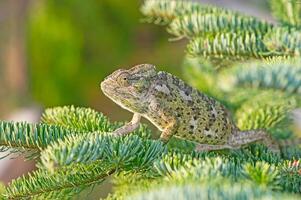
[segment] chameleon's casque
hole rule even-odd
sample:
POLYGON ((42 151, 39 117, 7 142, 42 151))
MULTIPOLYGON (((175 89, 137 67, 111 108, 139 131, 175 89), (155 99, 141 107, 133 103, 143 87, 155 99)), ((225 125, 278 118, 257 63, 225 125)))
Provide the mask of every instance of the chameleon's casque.
POLYGON ((105 79, 101 84, 101 88, 105 95, 122 107, 134 113, 134 116, 131 122, 117 131, 120 135, 131 131, 136 128, 141 116, 149 120, 162 131, 161 139, 166 142, 173 136, 179 137, 199 143, 198 150, 204 150, 230 148, 237 148, 244 144, 261 140, 272 147, 272 141, 264 131, 239 131, 233 122, 229 113, 221 103, 210 97, 209 97, 188 85, 178 78, 166 72, 161 71, 157 72, 154 65, 148 64, 142 64, 129 69, 119 69, 105 79))

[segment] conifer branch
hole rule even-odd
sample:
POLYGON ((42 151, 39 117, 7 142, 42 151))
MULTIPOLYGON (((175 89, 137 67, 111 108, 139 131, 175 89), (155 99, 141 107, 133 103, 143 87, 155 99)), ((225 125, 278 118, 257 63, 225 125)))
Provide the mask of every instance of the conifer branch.
POLYGON ((94 133, 78 136, 70 136, 63 141, 59 141, 50 146, 41 153, 41 162, 44 167, 49 170, 53 170, 57 167, 60 167, 74 163, 90 163, 97 160, 101 160, 114 166, 117 168, 126 169, 130 168, 132 169, 150 165, 156 159, 162 155, 166 150, 161 142, 141 138, 135 135, 131 135, 124 137, 115 137, 109 134, 101 133, 103 134, 94 133))
MULTIPOLYGON (((282 163, 277 167, 279 171, 280 179, 279 177, 281 187, 286 191, 291 192, 297 193, 301 193, 301 159, 296 159, 289 161, 287 160, 282 163)), ((301 157, 300 155, 299 158, 301 157)))
MULTIPOLYGON (((228 79, 232 79, 232 86, 227 87, 232 87, 234 86, 239 87, 260 88, 273 89, 280 90, 287 93, 296 94, 301 94, 301 65, 299 59, 293 60, 294 59, 286 60, 277 59, 267 64, 261 62, 257 62, 249 64, 243 65, 238 65, 230 70, 228 79)), ((224 75, 223 78, 227 78, 224 75)))
POLYGON ((10 199, 21 199, 25 198, 38 199, 62 199, 70 198, 86 188, 100 183, 108 176, 114 173, 115 169, 105 165, 104 163, 96 162, 95 163, 86 165, 79 164, 75 164, 71 166, 63 168, 52 173, 40 169, 31 173, 27 176, 20 177, 12 182, 6 189, 4 196, 10 199))
POLYGON ((285 28, 281 27, 279 28, 275 28, 268 32, 264 37, 263 42, 269 51, 272 52, 277 55, 290 56, 294 56, 298 58, 300 58, 301 52, 301 31, 299 30, 294 29, 290 28, 285 28))
POLYGON ((237 120, 237 125, 241 130, 264 129, 268 129, 273 128, 278 125, 286 119, 289 119, 289 114, 292 109, 296 107, 296 99, 292 97, 288 97, 281 93, 269 91, 270 92, 264 92, 260 93, 244 103, 237 111, 235 116, 237 120))
POLYGON ((301 4, 299 0, 270 0, 271 7, 273 15, 281 22, 285 25, 290 26, 297 27, 301 28, 301 4))
POLYGON ((278 192, 274 192, 270 190, 264 190, 253 185, 242 183, 235 183, 231 182, 226 179, 217 179, 210 181, 180 185, 170 183, 165 185, 161 185, 155 186, 149 190, 137 192, 131 196, 125 199, 139 200, 143 200, 160 199, 160 197, 164 196, 166 200, 183 199, 190 199, 194 200, 201 199, 228 199, 230 200, 235 199, 240 200, 255 199, 284 199, 297 200, 299 196, 295 195, 283 194, 278 192))
POLYGON ((205 37, 209 37, 215 34, 225 32, 238 32, 236 31, 242 32, 246 31, 248 32, 252 31, 258 35, 263 35, 272 28, 272 25, 264 21, 261 21, 253 17, 249 17, 236 14, 228 14, 210 13, 210 14, 198 12, 190 15, 186 15, 182 17, 178 17, 173 20, 170 24, 168 28, 168 32, 178 37, 184 37, 191 38, 201 36, 205 37))
POLYGON ((263 42, 261 36, 255 35, 257 34, 253 32, 223 33, 222 32, 210 37, 201 37, 195 38, 191 40, 187 47, 187 53, 193 56, 201 56, 211 58, 225 59, 240 60, 244 58, 250 58, 254 57, 256 58, 260 58, 277 55, 277 54, 269 52, 263 42))
POLYGON ((12 122, 0 121, 0 142, 1 150, 4 151, 11 149, 8 154, 18 152, 25 152, 35 154, 48 145, 53 142, 63 138, 67 135, 73 134, 72 132, 59 126, 50 125, 44 124, 32 124, 24 122, 12 122))
POLYGON ((145 0, 144 3, 141 8, 141 12, 145 15, 148 22, 152 22, 156 24, 167 24, 177 17, 180 17, 189 14, 199 12, 210 14, 211 13, 219 13, 228 14, 233 13, 233 12, 223 9, 216 7, 204 5, 195 2, 182 0, 145 0))
POLYGON ((101 113, 94 110, 90 108, 77 107, 71 106, 60 107, 50 108, 46 109, 42 116, 42 122, 49 124, 58 125, 66 128, 72 130, 79 132, 93 132, 97 131, 102 132, 109 132, 117 128, 117 124, 113 124, 109 122, 108 118, 101 113))

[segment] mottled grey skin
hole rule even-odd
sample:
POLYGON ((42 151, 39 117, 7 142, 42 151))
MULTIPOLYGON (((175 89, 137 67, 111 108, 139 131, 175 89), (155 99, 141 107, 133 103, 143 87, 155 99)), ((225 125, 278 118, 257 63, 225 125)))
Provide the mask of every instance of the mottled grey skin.
POLYGON ((138 126, 141 116, 146 118, 162 131, 161 140, 167 143, 171 136, 179 137, 185 139, 198 143, 196 149, 200 151, 205 150, 213 150, 229 148, 238 148, 243 145, 261 140, 270 147, 274 148, 273 142, 264 131, 247 131, 243 132, 238 130, 233 122, 229 113, 222 104, 210 97, 209 97, 188 85, 178 78, 166 72, 161 71, 157 72, 154 66, 150 64, 141 64, 127 70, 121 69, 116 71, 105 79, 101 84, 101 88, 105 95, 123 108, 128 110, 134 114, 132 121, 120 129, 116 130, 116 134, 120 135, 128 133, 132 131, 138 126))

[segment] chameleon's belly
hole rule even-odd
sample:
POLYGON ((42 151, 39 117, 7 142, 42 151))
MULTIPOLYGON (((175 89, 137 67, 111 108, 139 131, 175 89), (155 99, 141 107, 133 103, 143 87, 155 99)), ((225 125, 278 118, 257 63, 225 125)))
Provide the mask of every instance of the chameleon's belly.
POLYGON ((218 129, 219 128, 213 126, 208 128, 203 124, 198 126, 194 128, 189 124, 184 124, 180 125, 174 136, 188 140, 203 144, 224 144, 227 142, 228 138, 232 131, 228 128, 218 129))

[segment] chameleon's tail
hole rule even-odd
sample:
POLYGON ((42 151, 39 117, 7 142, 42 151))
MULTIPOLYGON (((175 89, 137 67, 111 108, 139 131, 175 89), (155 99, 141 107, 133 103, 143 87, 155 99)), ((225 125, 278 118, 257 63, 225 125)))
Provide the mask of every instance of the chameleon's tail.
POLYGON ((281 147, 283 147, 296 146, 301 144, 301 138, 297 138, 293 139, 289 139, 281 140, 277 141, 278 145, 281 147))
POLYGON ((273 151, 278 152, 280 151, 280 145, 275 140, 271 138, 270 134, 269 134, 264 130, 250 130, 242 131, 238 130, 232 137, 231 141, 231 145, 234 146, 239 146, 248 144, 256 142, 258 142, 262 143, 266 146, 273 151))
POLYGON ((297 145, 301 144, 301 138, 295 139, 281 140, 277 141, 272 138, 265 130, 252 130, 242 131, 238 130, 232 137, 230 141, 232 146, 239 146, 255 142, 259 142, 264 144, 266 146, 273 151, 278 152, 280 151, 280 148, 290 146, 297 145))

